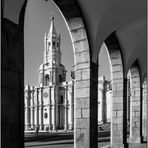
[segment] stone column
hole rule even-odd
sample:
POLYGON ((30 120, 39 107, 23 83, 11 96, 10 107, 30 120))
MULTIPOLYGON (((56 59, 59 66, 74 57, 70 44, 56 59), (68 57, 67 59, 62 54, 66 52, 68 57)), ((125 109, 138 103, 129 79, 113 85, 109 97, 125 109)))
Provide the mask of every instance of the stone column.
POLYGON ((31 128, 34 129, 35 129, 34 126, 34 87, 31 92, 31 99, 32 103, 30 104, 32 104, 31 109, 31 128))
POLYGON ((49 87, 49 130, 51 130, 52 118, 51 111, 52 107, 51 102, 51 87, 49 87))
POLYGON ((141 119, 140 115, 141 109, 141 104, 140 97, 141 99, 140 92, 140 77, 139 72, 137 67, 133 66, 130 70, 131 76, 131 100, 130 109, 131 107, 130 114, 130 139, 131 143, 141 143, 141 132, 140 134, 141 130, 140 128, 141 124, 141 119))
POLYGON ((40 120, 39 119, 40 123, 40 130, 43 130, 44 129, 43 124, 43 88, 41 86, 40 91, 40 106, 39 110, 40 120))
POLYGON ((102 98, 102 120, 104 125, 107 121, 107 109, 106 98, 107 86, 107 82, 108 81, 104 80, 103 85, 102 98))
POLYGON ((54 96, 54 101, 52 107, 54 113, 53 118, 53 130, 56 130, 56 86, 53 86, 54 96))
POLYGON ((36 102, 37 100, 36 104, 37 102, 36 109, 36 127, 39 127, 39 91, 37 87, 36 89, 36 100, 37 98, 36 102))
POLYGON ((71 100, 71 125, 70 130, 73 130, 74 126, 74 81, 72 81, 72 87, 71 100))
POLYGON ((31 115, 30 117, 30 90, 28 90, 27 104, 26 109, 27 115, 26 113, 27 117, 27 130, 29 130, 31 124, 30 119, 31 115))
POLYGON ((52 107, 52 108, 54 112, 53 121, 53 128, 51 129, 56 130, 56 108, 54 103, 52 107))
POLYGON ((28 121, 29 123, 28 118, 29 110, 28 103, 28 99, 27 97, 27 101, 26 104, 27 102, 26 107, 26 130, 28 130, 28 125, 29 127, 28 123, 29 125, 28 121))
POLYGON ((102 123, 102 88, 99 86, 101 86, 99 81, 98 83, 98 124, 102 123))
POLYGON ((103 120, 101 120, 104 125, 105 112, 104 111, 105 106, 104 108, 104 104, 105 94, 104 85, 104 80, 103 82, 102 86, 103 85, 101 93, 102 94, 101 101, 102 102, 101 105, 101 110, 102 114, 101 112, 102 119, 103 120))
POLYGON ((67 103, 68 99, 68 86, 66 81, 65 94, 65 102, 64 100, 65 104, 64 106, 65 108, 65 117, 64 130, 67 130, 68 128, 68 101, 67 103))
POLYGON ((55 117, 56 118, 55 120, 56 130, 58 128, 59 120, 59 104, 58 106, 60 96, 59 93, 59 86, 56 85, 55 90, 55 114, 56 112, 55 117))

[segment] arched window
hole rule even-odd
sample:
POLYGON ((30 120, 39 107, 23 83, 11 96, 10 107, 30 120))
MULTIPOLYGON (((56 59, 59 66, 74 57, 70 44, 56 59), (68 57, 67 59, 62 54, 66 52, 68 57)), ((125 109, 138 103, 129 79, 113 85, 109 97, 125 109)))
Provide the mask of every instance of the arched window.
POLYGON ((61 100, 60 103, 63 104, 64 102, 63 96, 61 96, 61 100))
POLYGON ((48 117, 48 115, 45 111, 44 116, 44 118, 47 119, 48 117))
POLYGON ((55 41, 53 41, 53 46, 55 46, 55 41))
POLYGON ((45 75, 45 86, 49 85, 49 75, 45 75))
POLYGON ((63 82, 63 78, 62 75, 59 75, 59 81, 60 83, 63 82))

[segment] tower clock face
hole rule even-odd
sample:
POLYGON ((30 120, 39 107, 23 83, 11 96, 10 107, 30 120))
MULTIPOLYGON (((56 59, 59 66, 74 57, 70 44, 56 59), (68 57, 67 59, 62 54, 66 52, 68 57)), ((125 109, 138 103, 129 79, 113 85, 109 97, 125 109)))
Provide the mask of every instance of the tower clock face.
POLYGON ((46 91, 43 95, 45 98, 48 97, 48 93, 46 91))

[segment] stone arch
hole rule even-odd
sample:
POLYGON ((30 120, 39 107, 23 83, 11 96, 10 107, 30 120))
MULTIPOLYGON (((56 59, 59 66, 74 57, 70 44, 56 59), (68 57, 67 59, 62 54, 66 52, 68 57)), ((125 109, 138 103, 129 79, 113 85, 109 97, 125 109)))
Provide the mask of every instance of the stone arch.
POLYGON ((126 93, 123 93, 126 91, 126 87, 124 87, 126 84, 126 79, 124 79, 124 72, 121 51, 119 43, 114 32, 105 40, 105 44, 108 50, 108 53, 110 62, 111 76, 112 90, 112 94, 111 113, 111 146, 114 147, 118 147, 126 145, 126 131, 123 129, 126 129, 126 125, 127 127, 125 120, 126 122, 125 101, 126 93))
POLYGON ((91 60, 91 56, 89 44, 85 26, 84 23, 83 17, 79 8, 79 6, 75 0, 70 0, 72 1, 66 0, 61 1, 57 0, 53 0, 56 5, 61 12, 61 14, 62 14, 69 31, 72 42, 74 56, 75 68, 75 94, 74 105, 75 103, 74 109, 75 107, 74 114, 74 148, 79 147, 83 148, 90 147, 96 148, 98 144, 97 143, 97 110, 97 98, 98 68, 98 64, 92 62, 91 60))
POLYGON ((136 143, 140 143, 141 141, 141 127, 140 129, 141 123, 141 96, 140 79, 140 75, 138 61, 135 61, 131 67, 129 71, 130 75, 130 92, 131 96, 130 103, 130 138, 129 142, 136 143))
POLYGON ((145 78, 142 85, 142 134, 143 142, 146 142, 147 140, 147 99, 146 101, 147 97, 147 77, 145 77, 145 78))
POLYGON ((91 58, 90 50, 86 30, 81 12, 76 0, 61 0, 63 1, 57 0, 53 0, 53 1, 63 16, 64 19, 71 37, 73 49, 75 65, 75 97, 74 102, 75 106, 74 121, 74 147, 79 147, 83 148, 90 147, 96 148, 97 146, 97 82, 98 70, 98 66, 96 63, 92 63, 91 58))

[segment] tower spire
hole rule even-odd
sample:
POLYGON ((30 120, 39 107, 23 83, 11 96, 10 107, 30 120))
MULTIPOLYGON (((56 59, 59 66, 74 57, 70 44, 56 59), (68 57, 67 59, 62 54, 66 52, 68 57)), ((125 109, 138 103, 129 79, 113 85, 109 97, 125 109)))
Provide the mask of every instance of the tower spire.
POLYGON ((48 33, 48 37, 51 35, 56 34, 56 31, 54 23, 54 17, 52 15, 51 19, 51 23, 50 28, 48 33))

